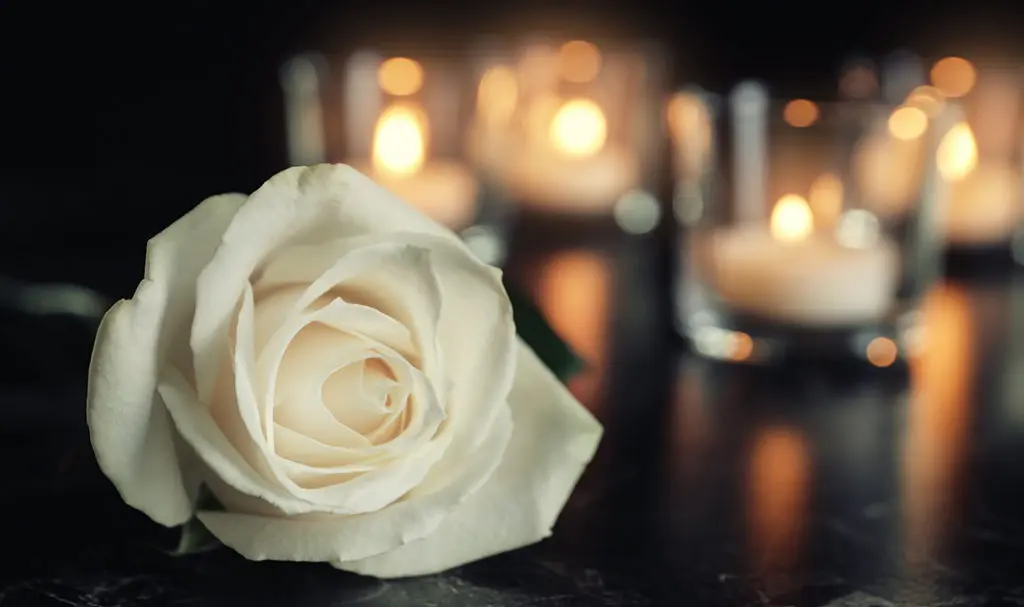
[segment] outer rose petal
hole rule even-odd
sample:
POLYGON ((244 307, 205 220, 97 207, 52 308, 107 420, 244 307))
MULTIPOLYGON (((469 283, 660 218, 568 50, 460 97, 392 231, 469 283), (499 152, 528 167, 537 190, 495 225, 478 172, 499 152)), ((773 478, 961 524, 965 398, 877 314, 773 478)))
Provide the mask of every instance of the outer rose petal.
POLYGON ((224 231, 246 197, 237 193, 208 199, 148 242, 145 277, 132 299, 119 301, 105 315, 96 338, 90 367, 87 412, 92 444, 101 468, 114 484, 126 503, 144 512, 157 522, 169 526, 183 523, 191 516, 192 506, 183 482, 167 411, 155 393, 160 369, 178 352, 172 352, 174 342, 190 325, 194 307, 196 278, 213 255, 224 231))
MULTIPOLYGON (((497 468, 512 435, 511 415, 508 407, 501 407, 490 428, 480 429, 488 438, 472 456, 468 466, 458 472, 447 487, 435 493, 394 503, 376 512, 352 516, 288 517, 227 512, 198 512, 199 519, 221 542, 251 560, 311 561, 315 562, 360 559, 384 553, 431 534, 458 504, 480 488, 497 468)), ((267 512, 266 504, 234 491, 230 487, 218 486, 214 490, 229 509, 267 512)))
POLYGON ((209 398, 216 380, 216 365, 226 346, 228 328, 247 281, 269 253, 285 245, 367 234, 406 232, 430 234, 449 239, 464 248, 455 235, 348 165, 324 165, 293 167, 274 176, 256 191, 234 218, 212 260, 199 277, 198 296, 190 343, 194 353, 196 379, 200 400, 209 398))
POLYGON ((485 485, 451 513, 432 534, 388 552, 362 560, 334 562, 335 567, 358 573, 383 578, 431 574, 533 543, 547 537, 572 489, 596 450, 602 431, 600 424, 575 400, 525 343, 520 341, 517 375, 509 400, 514 426, 513 435, 501 464, 485 485))

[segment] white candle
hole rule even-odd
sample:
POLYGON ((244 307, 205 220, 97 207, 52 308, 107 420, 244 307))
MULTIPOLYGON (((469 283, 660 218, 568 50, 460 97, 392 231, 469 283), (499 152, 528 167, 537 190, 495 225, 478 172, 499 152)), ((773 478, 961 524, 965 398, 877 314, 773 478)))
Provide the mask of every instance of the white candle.
POLYGON ((427 160, 425 154, 427 127, 425 115, 414 105, 396 104, 386 109, 378 121, 374 133, 371 162, 358 162, 350 163, 409 204, 420 210, 438 222, 452 229, 460 229, 469 225, 475 217, 478 183, 468 166, 460 162, 451 161, 427 160))
POLYGON ((620 197, 637 184, 639 172, 638 160, 635 154, 618 144, 607 142, 607 125, 603 112, 594 102, 584 99, 573 99, 553 108, 554 112, 549 116, 542 112, 531 121, 534 132, 528 134, 527 141, 510 150, 503 180, 510 193, 525 205, 548 211, 585 214, 609 213, 620 197))
POLYGON ((946 218, 946 233, 949 241, 956 244, 971 246, 1000 243, 1010 240, 1021 216, 1021 208, 1024 204, 1020 174, 1008 163, 982 162, 961 179, 952 183, 946 218))
POLYGON ((537 150, 530 152, 525 150, 513 155, 507 170, 507 180, 510 194, 527 206, 543 210, 585 214, 596 214, 609 212, 621 196, 637 184, 638 167, 635 155, 618 146, 609 146, 592 156, 581 158, 562 158, 556 153, 537 150))
POLYGON ((897 246, 885 240, 866 248, 847 248, 828 235, 811 232, 813 220, 807 202, 797 196, 787 196, 780 201, 772 215, 772 227, 748 225, 718 230, 711 237, 711 283, 726 305, 740 312, 782 322, 818 327, 839 326, 867 322, 881 318, 891 307, 899 276, 899 256, 897 246))

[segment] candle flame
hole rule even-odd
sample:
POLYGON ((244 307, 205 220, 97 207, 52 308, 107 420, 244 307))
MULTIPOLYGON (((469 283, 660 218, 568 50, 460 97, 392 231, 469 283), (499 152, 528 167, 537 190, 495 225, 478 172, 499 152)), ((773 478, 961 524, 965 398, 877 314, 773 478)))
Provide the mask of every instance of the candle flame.
POLYGON ((948 181, 958 181, 964 178, 976 167, 978 159, 978 148, 972 130, 966 122, 960 122, 953 126, 943 137, 937 150, 937 166, 942 177, 948 181))
POLYGON ((814 221, 812 212, 809 204, 803 197, 795 194, 787 194, 780 198, 773 209, 770 220, 770 230, 773 237, 782 242, 798 242, 805 239, 812 233, 814 221))
POLYGON ((422 115, 410 106, 394 105, 384 111, 377 123, 373 141, 372 161, 374 169, 401 174, 411 174, 419 170, 423 165, 425 153, 425 135, 422 115))
POLYGON ((548 136, 557 150, 569 156, 578 157, 592 156, 603 148, 607 137, 607 123, 604 114, 595 102, 585 99, 573 99, 563 104, 552 120, 548 136))
POLYGON ((383 61, 378 70, 378 81, 380 88, 391 95, 400 96, 406 96, 414 94, 421 89, 423 81, 423 69, 419 63, 411 59, 403 57, 396 57, 383 61))
POLYGON ((905 141, 911 141, 920 138, 928 128, 928 117, 924 110, 917 107, 909 106, 902 106, 894 111, 891 115, 888 121, 888 127, 890 132, 895 138, 905 141))

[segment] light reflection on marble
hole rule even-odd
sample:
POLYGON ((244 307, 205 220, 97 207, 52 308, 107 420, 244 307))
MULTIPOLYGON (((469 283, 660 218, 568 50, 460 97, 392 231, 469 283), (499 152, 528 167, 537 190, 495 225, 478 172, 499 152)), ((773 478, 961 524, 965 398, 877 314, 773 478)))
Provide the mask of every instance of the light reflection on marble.
POLYGON ((930 346, 911 366, 912 389, 907 412, 906 433, 903 440, 901 496, 906 558, 910 564, 930 561, 941 548, 944 533, 949 529, 957 509, 956 500, 960 493, 961 478, 969 446, 976 332, 967 295, 961 288, 945 285, 933 291, 924 303, 923 315, 930 346))
POLYGON ((601 406, 596 401, 601 391, 607 363, 608 333, 611 311, 612 279, 609 261, 601 253, 584 250, 569 250, 553 254, 540 269, 537 281, 537 301, 551 325, 586 362, 586 369, 568 381, 570 391, 582 402, 592 409, 601 406))

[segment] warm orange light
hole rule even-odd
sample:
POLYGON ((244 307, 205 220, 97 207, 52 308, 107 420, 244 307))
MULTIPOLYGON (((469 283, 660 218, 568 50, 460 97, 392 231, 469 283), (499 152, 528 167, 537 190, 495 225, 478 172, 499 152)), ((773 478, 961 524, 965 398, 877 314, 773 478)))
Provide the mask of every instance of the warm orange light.
POLYGON ((516 69, 523 88, 529 96, 554 90, 559 77, 560 65, 559 56, 556 50, 545 44, 535 44, 525 48, 516 65, 516 69))
POLYGON ((902 106, 894 111, 891 115, 888 121, 888 127, 891 134, 896 138, 905 141, 910 141, 921 137, 927 129, 928 125, 928 116, 923 110, 917 107, 907 106, 902 106))
POLYGON ((936 62, 932 68, 930 74, 932 84, 948 97, 960 97, 967 94, 974 87, 977 77, 976 70, 972 64, 965 59, 957 57, 947 57, 936 62))
POLYGON ((567 155, 577 157, 591 156, 603 149, 607 136, 607 126, 605 117, 599 106, 592 101, 584 99, 573 99, 562 105, 553 118, 549 132, 550 139, 557 150, 567 155))
POLYGON ((898 348, 896 343, 891 339, 884 337, 876 337, 870 341, 866 348, 865 354, 868 361, 873 365, 877 367, 888 367, 896 362, 898 355, 898 348))
POLYGON ((814 218, 811 209, 807 201, 801 196, 794 194, 787 194, 780 198, 773 209, 770 220, 770 229, 773 237, 782 242, 798 242, 808 237, 813 231, 814 218))
POLYGON ((753 353, 754 349, 754 344, 753 340, 748 334, 740 332, 734 332, 731 336, 728 356, 732 361, 741 362, 749 359, 753 353))
POLYGON ((423 81, 423 71, 421 65, 412 59, 401 57, 385 60, 378 69, 378 81, 380 88, 391 95, 400 96, 406 96, 414 94, 421 89, 423 81))
POLYGON ((815 225, 823 229, 831 229, 835 226, 842 212, 844 191, 842 182, 838 176, 832 173, 822 173, 810 186, 808 201, 813 215, 815 225))
POLYGON ((791 126, 799 128, 807 127, 813 124, 818 120, 820 113, 818 106, 811 101, 804 99, 796 99, 787 103, 783 111, 784 120, 791 126))
POLYGON ((374 169, 399 174, 410 174, 419 170, 424 162, 425 150, 425 118, 415 108, 402 105, 394 105, 384 111, 377 123, 373 139, 372 160, 374 169))
POLYGON ((769 566, 790 565, 798 558, 802 541, 812 477, 812 461, 810 448, 805 438, 795 428, 776 427, 763 430, 757 438, 752 450, 748 474, 749 490, 748 518, 752 545, 758 567, 769 566))
POLYGON ((966 122, 960 122, 952 127, 943 137, 938 147, 936 160, 938 169, 942 177, 948 181, 957 181, 963 179, 976 167, 978 159, 977 145, 972 130, 966 122))
POLYGON ((565 250, 546 259, 535 282, 538 289, 536 300, 555 330, 587 363, 587 369, 570 380, 569 388, 585 406, 592 408, 599 404, 594 401, 599 396, 607 357, 608 322, 611 314, 612 277, 608 261, 605 257, 591 251, 579 250, 565 250))
POLYGON ((672 139, 678 149, 681 168, 685 173, 691 175, 699 173, 703 168, 711 149, 712 127, 710 114, 706 105, 699 96, 691 93, 678 93, 672 97, 667 106, 667 120, 672 139))
POLYGON ((515 110, 518 98, 518 85, 515 73, 509 67, 497 66, 487 70, 481 78, 478 89, 477 103, 479 114, 491 123, 507 123, 511 118, 515 110))
POLYGON ((941 111, 944 104, 945 97, 940 90, 935 87, 927 85, 921 85, 912 90, 907 96, 905 104, 909 106, 918 108, 925 112, 929 117, 936 117, 941 111))
POLYGON ((594 44, 580 40, 566 42, 559 51, 559 58, 562 77, 570 82, 583 83, 592 81, 600 71, 602 60, 600 52, 594 44))

